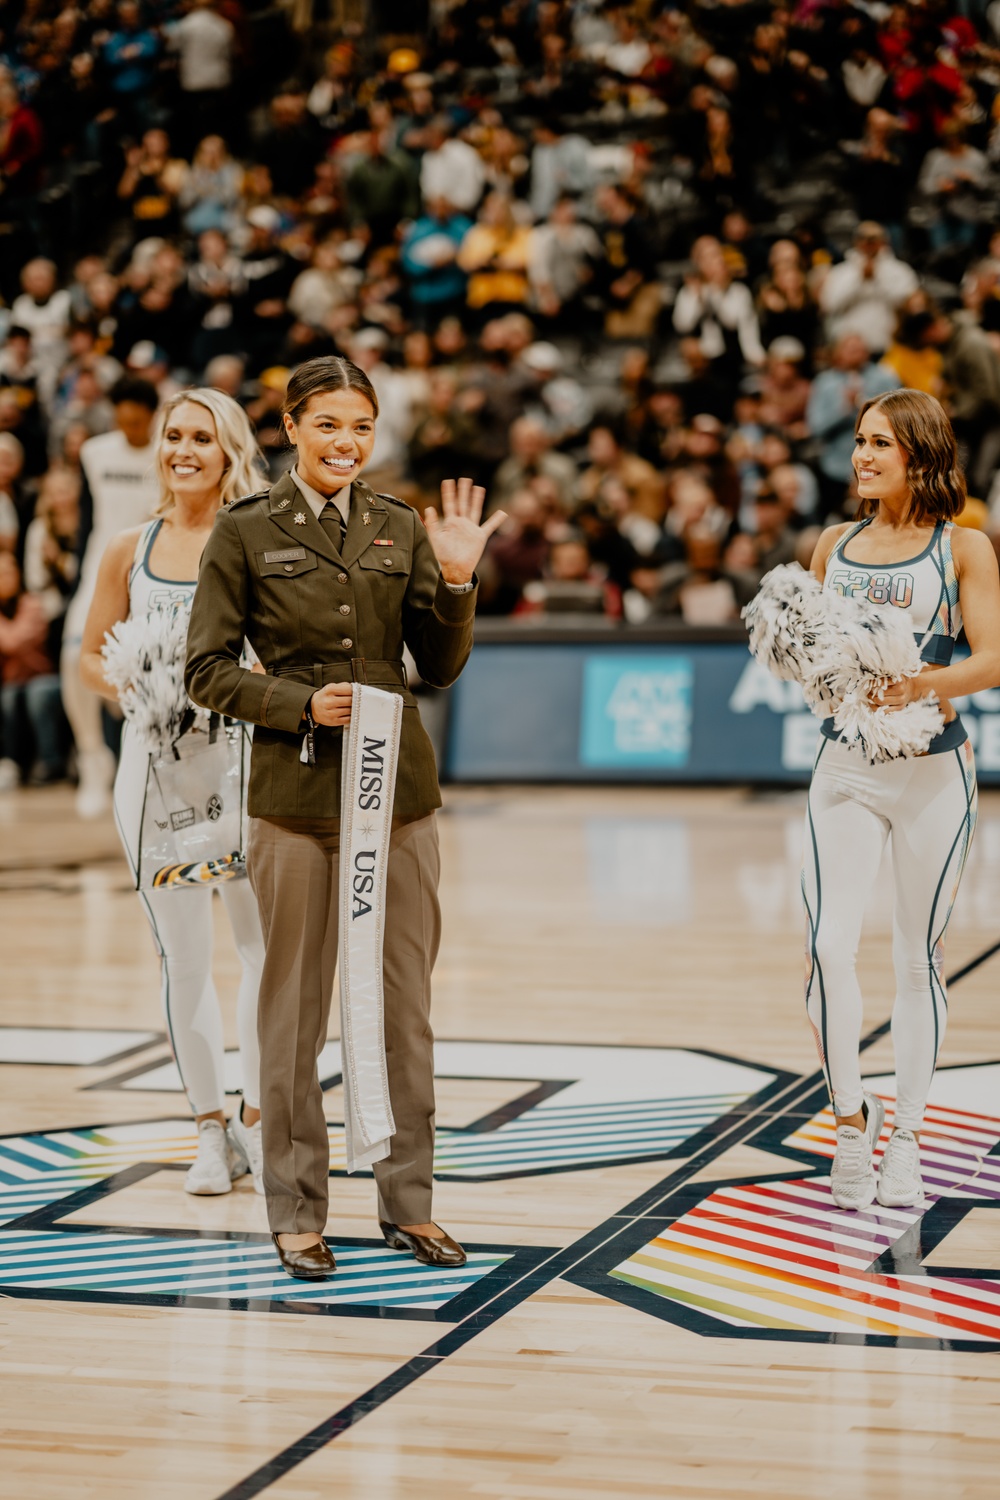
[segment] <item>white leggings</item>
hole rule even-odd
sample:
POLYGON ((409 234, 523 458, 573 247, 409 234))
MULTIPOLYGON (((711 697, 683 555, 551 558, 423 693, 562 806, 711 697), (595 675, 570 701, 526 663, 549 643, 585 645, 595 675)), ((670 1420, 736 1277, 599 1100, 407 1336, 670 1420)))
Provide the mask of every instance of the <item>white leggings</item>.
MULTIPOLYGON (((196 1116, 223 1110, 225 1100, 223 1027, 220 1004, 212 976, 213 925, 211 888, 191 888, 139 892, 161 960, 161 996, 169 1035, 182 1082, 196 1116)), ((265 951, 254 893, 247 879, 224 882, 219 889, 233 932, 242 971, 236 1008, 244 1100, 252 1107, 259 1108, 259 1055, 257 1035, 257 996, 265 951)), ((118 829, 134 876, 136 872, 148 755, 126 726, 114 792, 114 806, 118 829)))
POLYGON ((865 910, 889 839, 895 888, 893 954, 897 988, 892 1019, 897 1091, 895 1126, 919 1131, 945 1027, 948 1007, 943 978, 943 942, 976 821, 976 778, 970 743, 939 754, 869 765, 858 751, 824 739, 816 763, 808 799, 803 887, 807 918, 807 1007, 836 1114, 841 1118, 859 1112, 863 1099, 859 1054, 864 1008, 856 973, 856 956, 865 910))

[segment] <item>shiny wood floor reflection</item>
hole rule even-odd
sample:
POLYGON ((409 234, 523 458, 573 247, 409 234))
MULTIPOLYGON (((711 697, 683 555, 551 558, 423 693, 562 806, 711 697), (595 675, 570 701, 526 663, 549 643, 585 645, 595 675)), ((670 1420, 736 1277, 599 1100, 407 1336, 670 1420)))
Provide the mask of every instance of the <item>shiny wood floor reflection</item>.
MULTIPOLYGON (((718 1323, 712 1332, 655 1296, 627 1298, 608 1271, 725 1182, 800 1176, 812 1098, 795 1083, 817 1066, 801 1000, 802 927, 797 883, 803 796, 752 797, 737 791, 483 789, 449 794, 441 821, 445 934, 435 985, 435 1029, 443 1047, 436 1216, 453 1232, 509 1267, 420 1313, 388 1286, 372 1306, 276 1312, 198 1290, 209 1283, 198 1258, 253 1251, 267 1230, 262 1203, 244 1182, 222 1200, 185 1196, 179 1171, 190 1145, 183 1098, 170 1083, 153 950, 110 825, 78 825, 63 791, 0 798, 0 927, 4 936, 0 1025, 0 1136, 62 1132, 42 1147, 0 1141, 0 1210, 4 1204, 3 1153, 66 1152, 66 1194, 112 1170, 136 1161, 114 1190, 73 1200, 59 1232, 42 1223, 0 1234, 0 1489, 2 1500, 218 1500, 231 1494, 362 1500, 620 1500, 636 1497, 897 1500, 994 1500, 1000 1449, 1000 1377, 994 1345, 975 1351, 961 1339, 891 1344, 833 1336, 810 1342, 718 1323), (679 1063, 679 1080, 704 1065, 706 1081, 688 1118, 676 1102, 643 1119, 611 1087, 621 1048, 684 1049, 722 1056, 679 1063), (72 1230, 74 1247, 108 1243, 113 1257, 135 1229, 149 1231, 111 1298, 97 1301, 106 1265, 51 1283, 72 1230), (552 1066, 584 1071, 596 1058, 587 1087, 517 1121, 524 1096, 552 1066), (8 1061, 41 1055, 54 1029, 92 1048, 89 1062, 8 1061), (191 1252, 186 1297, 135 1292, 167 1284, 170 1243, 191 1252), (674 1176, 687 1196, 643 1227, 641 1199, 674 1176), (344 1410, 353 1414, 344 1435, 296 1451, 298 1441, 344 1410), (138 1033, 125 1058, 103 1051, 97 1032, 138 1033), (469 1140, 467 1126, 508 1111, 515 1125, 469 1140), (628 1225, 621 1253, 600 1248, 628 1225)), ((946 954, 952 973, 1000 938, 1000 794, 987 794, 946 954)), ((977 1310, 1000 1273, 1000 1221, 981 1161, 976 1207, 952 1214, 923 1246, 926 1279, 964 1267, 977 1310)), ((1000 1061, 996 1014, 1000 955, 955 985, 942 1064, 950 1068, 1000 1061)), ((870 1027, 885 1021, 891 1008, 890 877, 883 876, 860 957, 870 1027)), ((329 1234, 363 1256, 377 1245, 371 1180, 334 1178, 329 1234)), ((220 915, 216 968, 233 1046, 236 961, 220 915)), ((892 1073, 888 1037, 866 1052, 866 1073, 892 1073)), ((966 1112, 987 1117, 991 1074, 968 1073, 979 1091, 966 1112)), ((327 1093, 334 1152, 341 1097, 327 1093)), ((714 1260, 715 1285, 744 1274, 714 1260)))

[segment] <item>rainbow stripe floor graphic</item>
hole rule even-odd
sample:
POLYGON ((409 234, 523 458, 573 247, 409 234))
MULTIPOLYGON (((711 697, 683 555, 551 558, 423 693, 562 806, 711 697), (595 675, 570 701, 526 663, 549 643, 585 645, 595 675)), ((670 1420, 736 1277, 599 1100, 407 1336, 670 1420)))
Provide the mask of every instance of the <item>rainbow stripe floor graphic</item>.
POLYGON ((339 1266, 334 1281, 308 1284, 294 1282, 278 1268, 269 1236, 107 1231, 57 1222, 91 1196, 123 1186, 154 1170, 187 1166, 196 1153, 196 1136, 191 1120, 165 1120, 0 1139, 0 1225, 0 1294, 119 1301, 137 1298, 194 1305, 278 1306, 282 1309, 370 1312, 374 1315, 431 1315, 449 1306, 521 1254, 491 1248, 474 1251, 461 1271, 431 1270, 385 1247, 349 1242, 332 1246, 339 1266))
MULTIPOLYGON (((859 1336, 919 1342, 928 1340, 980 1347, 1000 1342, 1000 1212, 997 1219, 997 1271, 982 1273, 926 1267, 922 1256, 939 1247, 970 1207, 1000 1206, 1000 1128, 997 1106, 1000 1066, 950 1069, 939 1073, 920 1139, 926 1203, 918 1208, 885 1209, 876 1204, 861 1212, 839 1210, 831 1199, 827 1172, 721 1185, 688 1207, 607 1274, 614 1280, 657 1299, 661 1313, 710 1331, 740 1330, 775 1336, 859 1336)), ((836 1146, 833 1114, 825 1108, 781 1140, 779 1148, 831 1160, 836 1146)), ((877 1158, 893 1123, 893 1078, 870 1079, 867 1085, 885 1100, 887 1118, 877 1158)))

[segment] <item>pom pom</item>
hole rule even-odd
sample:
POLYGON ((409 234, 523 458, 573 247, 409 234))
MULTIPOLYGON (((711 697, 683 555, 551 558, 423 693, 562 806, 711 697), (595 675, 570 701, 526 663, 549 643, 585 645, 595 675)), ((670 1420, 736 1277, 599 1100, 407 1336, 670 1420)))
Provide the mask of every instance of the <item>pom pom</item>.
POLYGON ((187 610, 161 606, 144 618, 130 618, 117 624, 106 636, 101 651, 106 679, 119 690, 119 700, 124 716, 140 739, 153 750, 162 752, 179 736, 185 716, 193 706, 183 685, 189 619, 187 610))
POLYGON ((905 613, 823 590, 817 579, 796 564, 776 567, 763 578, 758 594, 744 610, 752 654, 779 678, 799 682, 809 709, 822 718, 833 717, 836 730, 872 762, 923 753, 944 724, 937 701, 932 695, 896 711, 872 707, 868 697, 875 688, 921 673, 920 651, 905 613))

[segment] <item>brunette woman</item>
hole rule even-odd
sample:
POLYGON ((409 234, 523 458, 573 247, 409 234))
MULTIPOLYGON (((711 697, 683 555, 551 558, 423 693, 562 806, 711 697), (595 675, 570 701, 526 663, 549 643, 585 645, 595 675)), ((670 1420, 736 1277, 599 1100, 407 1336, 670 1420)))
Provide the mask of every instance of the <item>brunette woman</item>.
POLYGON ((259 1008, 264 1179, 271 1227, 283 1268, 301 1279, 323 1279, 336 1269, 324 1237, 328 1208, 329 1144, 316 1060, 326 1041, 338 944, 340 801, 343 730, 351 720, 352 684, 358 680, 402 696, 404 703, 387 874, 383 963, 384 1033, 390 1103, 396 1127, 387 1157, 374 1163, 380 1227, 388 1243, 433 1266, 461 1266, 466 1254, 431 1218, 434 1112, 430 979, 439 939, 437 809, 440 802, 433 751, 406 683, 402 652, 409 647, 423 680, 443 688, 455 680, 470 654, 477 585, 473 574, 488 537, 505 518, 498 512, 480 526, 484 492, 465 480, 442 484, 442 512, 418 515, 400 500, 373 492, 361 477, 374 443, 379 404, 367 376, 345 358, 325 357, 302 364, 289 380, 283 421, 298 462, 271 488, 221 512, 204 554, 189 634, 188 689, 196 703, 254 724, 248 859, 267 945, 259 1008), (259 656, 265 674, 250 674, 239 665, 245 637, 259 656))
POLYGON ((965 502, 965 481, 958 467, 954 434, 939 402, 921 391, 905 389, 878 396, 863 407, 856 428, 854 465, 863 512, 857 523, 826 529, 817 546, 811 567, 826 589, 906 612, 925 661, 921 673, 885 687, 876 701, 894 711, 927 694, 938 696, 944 725, 925 755, 869 764, 862 751, 838 740, 832 720, 827 720, 809 794, 803 887, 807 913, 808 955, 807 1003, 836 1116, 836 1153, 831 1176, 832 1195, 840 1208, 865 1209, 875 1197, 884 1206, 909 1206, 923 1200, 918 1136, 947 1020, 942 946, 976 821, 976 779, 972 748, 951 699, 1000 685, 1000 582, 995 554, 986 535, 953 525, 965 502), (897 981, 892 1027, 896 1064, 895 1124, 875 1176, 872 1159, 884 1119, 884 1104, 863 1088, 859 1059, 863 1005, 854 966, 861 927, 887 841, 891 850, 895 888, 893 955, 897 981), (955 642, 963 626, 972 654, 953 662, 955 642))

